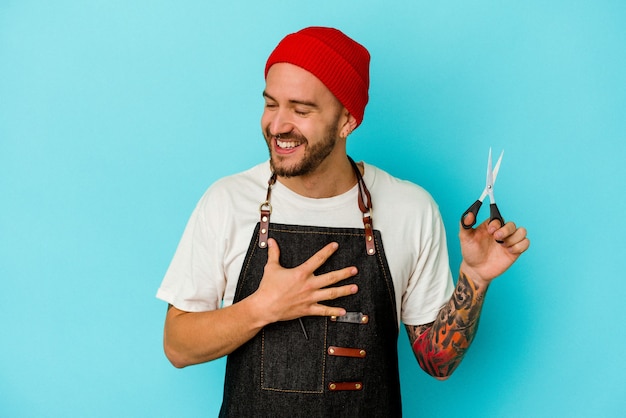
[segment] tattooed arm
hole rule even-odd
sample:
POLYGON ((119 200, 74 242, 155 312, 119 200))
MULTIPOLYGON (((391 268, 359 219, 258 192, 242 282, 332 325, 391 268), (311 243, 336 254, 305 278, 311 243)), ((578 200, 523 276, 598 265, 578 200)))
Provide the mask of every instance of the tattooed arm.
POLYGON ((479 319, 487 289, 492 280, 506 271, 530 245, 525 228, 519 228, 511 221, 502 226, 495 222, 490 223, 486 221, 474 229, 468 230, 460 229, 460 237, 463 260, 461 264, 461 271, 455 292, 448 303, 440 311, 434 323, 417 326, 406 325, 406 327, 413 350, 421 368, 431 375, 442 380, 448 378, 460 363, 474 338, 478 327, 479 319))
POLYGON ((418 326, 408 325, 406 327, 414 353, 421 368, 432 376, 443 380, 450 376, 460 363, 469 347, 475 335, 482 306, 487 287, 480 288, 476 285, 461 272, 454 294, 451 299, 440 311, 436 320, 432 323, 418 326))

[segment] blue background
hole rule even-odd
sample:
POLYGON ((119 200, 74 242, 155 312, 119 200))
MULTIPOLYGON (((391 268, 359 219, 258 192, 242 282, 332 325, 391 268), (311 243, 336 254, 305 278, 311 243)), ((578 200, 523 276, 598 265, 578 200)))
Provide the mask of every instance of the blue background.
POLYGON ((452 267, 455 274, 460 260, 457 236, 458 217, 482 190, 488 148, 506 149, 495 193, 504 217, 528 227, 532 249, 491 287, 477 339, 459 370, 446 382, 435 381, 419 370, 402 331, 400 349, 405 416, 484 417, 623 416, 626 403, 623 315, 626 214, 626 1, 514 1, 336 1, 294 2, 271 0, 255 2, 155 1, 1 0, 0 5, 0 361, 0 417, 215 417, 221 401, 224 360, 180 370, 171 367, 162 353, 162 328, 166 305, 154 296, 194 205, 208 185, 221 176, 244 169, 268 157, 259 128, 264 61, 281 37, 308 25, 336 26, 365 45, 372 53, 370 102, 363 125, 349 138, 350 154, 426 187, 439 202, 448 231, 452 267))

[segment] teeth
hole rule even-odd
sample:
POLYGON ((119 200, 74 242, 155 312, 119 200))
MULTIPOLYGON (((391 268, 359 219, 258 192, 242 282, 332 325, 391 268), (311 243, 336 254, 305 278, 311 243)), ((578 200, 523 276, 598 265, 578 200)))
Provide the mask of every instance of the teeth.
POLYGON ((297 147, 299 144, 300 146, 299 142, 294 142, 282 141, 277 139, 277 144, 280 148, 289 149, 297 147))

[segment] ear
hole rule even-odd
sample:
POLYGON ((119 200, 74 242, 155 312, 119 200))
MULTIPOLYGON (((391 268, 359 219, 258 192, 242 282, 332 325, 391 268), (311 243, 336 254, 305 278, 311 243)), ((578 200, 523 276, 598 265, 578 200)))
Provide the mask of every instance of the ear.
POLYGON ((345 114, 347 118, 346 121, 342 127, 340 132, 340 136, 343 138, 347 138, 349 134, 351 134, 356 128, 358 124, 354 116, 345 110, 345 114))

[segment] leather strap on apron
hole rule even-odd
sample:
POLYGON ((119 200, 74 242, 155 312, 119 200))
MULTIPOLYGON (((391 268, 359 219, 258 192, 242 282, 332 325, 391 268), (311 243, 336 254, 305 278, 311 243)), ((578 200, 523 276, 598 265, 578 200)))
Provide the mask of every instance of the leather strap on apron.
MULTIPOLYGON (((363 214, 363 220, 365 232, 366 251, 368 255, 374 255, 376 252, 376 247, 374 239, 371 213, 372 209, 371 200, 371 196, 366 186, 359 169, 351 157, 347 156, 350 162, 357 179, 358 189, 358 204, 360 209, 363 214)), ((260 223, 261 227, 259 233, 259 239, 258 244, 260 248, 266 248, 268 236, 270 217, 272 209, 270 201, 272 187, 276 181, 276 174, 272 174, 268 182, 268 186, 266 200, 260 205, 260 223)))
MULTIPOLYGON (((314 274, 322 274, 352 265, 356 266, 359 272, 357 276, 335 284, 357 283, 360 289, 357 294, 322 303, 331 306, 341 306, 349 312, 343 317, 307 317, 270 324, 249 341, 228 356, 223 401, 220 417, 376 417, 401 417, 401 408, 397 350, 398 328, 393 283, 389 271, 379 231, 370 230, 372 240, 364 240, 375 246, 375 253, 370 253, 364 245, 363 236, 367 237, 367 229, 314 227, 269 223, 271 186, 276 179, 270 181, 267 199, 260 208, 267 218, 256 225, 238 282, 234 298, 235 303, 254 293, 259 286, 267 259, 267 245, 260 245, 262 237, 275 239, 280 247, 280 264, 287 269, 301 264, 324 246, 333 241, 339 243, 339 248, 314 274), (303 326, 306 330, 306 337, 302 335, 303 326)), ((369 193, 364 185, 359 194, 365 208, 371 210, 369 193)))
POLYGON ((271 204, 270 202, 272 186, 276 181, 276 175, 277 174, 273 173, 268 182, 268 187, 267 191, 266 200, 261 204, 260 209, 260 224, 259 237, 258 244, 260 248, 266 248, 267 244, 269 228, 270 217, 272 210, 271 204))

